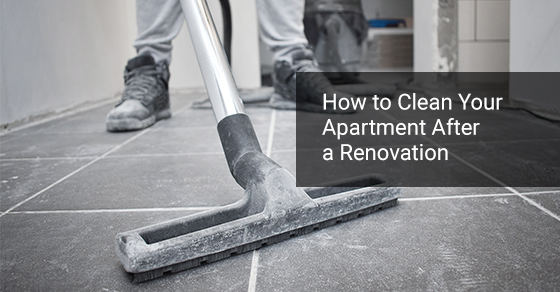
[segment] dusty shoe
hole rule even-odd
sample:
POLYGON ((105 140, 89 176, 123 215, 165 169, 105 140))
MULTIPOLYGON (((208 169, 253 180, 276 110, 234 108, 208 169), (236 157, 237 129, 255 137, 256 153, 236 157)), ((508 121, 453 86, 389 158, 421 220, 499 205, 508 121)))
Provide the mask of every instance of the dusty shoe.
POLYGON ((122 95, 121 101, 107 114, 106 124, 107 130, 112 132, 121 131, 139 130, 150 126, 159 120, 168 118, 171 116, 168 90, 169 72, 167 64, 164 62, 156 64, 151 55, 140 55, 128 61, 124 74, 125 84, 125 89, 122 95))
POLYGON ((276 61, 274 65, 274 74, 273 78, 274 84, 274 92, 271 97, 269 103, 272 108, 283 109, 295 109, 314 112, 331 113, 351 113, 354 111, 349 111, 335 110, 331 108, 323 109, 323 96, 325 93, 332 98, 333 94, 337 94, 337 97, 349 97, 350 94, 338 91, 334 87, 320 69, 318 69, 313 57, 313 52, 308 49, 298 49, 292 55, 292 62, 284 61, 276 61))

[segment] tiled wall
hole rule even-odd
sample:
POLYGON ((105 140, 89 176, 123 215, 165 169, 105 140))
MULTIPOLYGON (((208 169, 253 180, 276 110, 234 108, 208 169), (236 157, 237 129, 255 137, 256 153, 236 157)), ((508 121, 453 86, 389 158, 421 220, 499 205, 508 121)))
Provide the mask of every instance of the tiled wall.
POLYGON ((458 0, 459 26, 458 25, 459 42, 459 71, 464 72, 498 72, 509 71, 509 52, 510 44, 509 40, 510 30, 510 0, 458 0))

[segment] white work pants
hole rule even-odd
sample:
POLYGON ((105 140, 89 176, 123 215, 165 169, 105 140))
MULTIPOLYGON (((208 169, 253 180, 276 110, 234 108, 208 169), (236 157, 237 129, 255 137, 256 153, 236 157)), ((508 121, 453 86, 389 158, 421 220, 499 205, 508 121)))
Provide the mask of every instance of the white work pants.
MULTIPOLYGON (((138 36, 133 44, 139 54, 150 52, 156 62, 167 61, 168 65, 171 61, 172 41, 179 32, 184 22, 184 17, 179 0, 136 0, 138 36)), ((307 46, 307 40, 304 33, 303 19, 305 0, 256 0, 261 38, 274 53, 275 60, 286 60, 291 62, 290 53, 293 49, 301 48, 307 46)), ((232 19, 243 15, 232 15, 232 19)))

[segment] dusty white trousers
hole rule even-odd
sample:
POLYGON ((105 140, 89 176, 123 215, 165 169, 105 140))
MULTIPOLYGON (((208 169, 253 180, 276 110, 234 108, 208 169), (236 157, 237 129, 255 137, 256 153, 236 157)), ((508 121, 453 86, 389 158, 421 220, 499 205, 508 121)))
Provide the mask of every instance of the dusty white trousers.
MULTIPOLYGON (((171 62, 172 41, 178 34, 184 22, 184 17, 179 0, 136 0, 138 35, 134 43, 138 54, 150 52, 157 62, 164 61, 171 62)), ((304 47, 308 44, 304 33, 303 20, 305 0, 256 0, 261 38, 273 52, 276 60, 286 60, 291 62, 290 53, 293 49, 304 47)), ((243 16, 241 15, 232 15, 232 18, 243 16)))

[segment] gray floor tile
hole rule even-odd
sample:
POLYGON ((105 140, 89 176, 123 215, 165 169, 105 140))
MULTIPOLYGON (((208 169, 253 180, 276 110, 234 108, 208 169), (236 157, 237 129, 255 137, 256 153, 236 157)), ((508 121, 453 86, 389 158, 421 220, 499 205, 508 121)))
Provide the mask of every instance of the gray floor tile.
POLYGON ((560 189, 560 187, 514 187, 515 190, 521 193, 525 193, 542 192, 549 192, 556 191, 560 189))
MULTIPOLYGON (((408 110, 401 110, 398 104, 398 100, 393 100, 391 109, 387 110, 386 113, 401 121, 409 122, 414 120, 438 118, 447 120, 450 118, 460 119, 485 118, 499 117, 500 115, 499 111, 477 111, 468 107, 464 111, 462 103, 452 103, 452 109, 448 110, 446 105, 446 110, 422 110, 418 109, 414 110, 412 108, 408 110)), ((403 97, 403 106, 412 106, 412 102, 403 97)), ((417 100, 421 96, 417 95, 417 100)))
MULTIPOLYGON (((205 102, 201 104, 195 104, 192 109, 188 110, 185 114, 185 118, 189 119, 189 118, 193 117, 191 123, 195 126, 206 126, 216 124, 212 109, 209 102, 205 102)), ((245 112, 251 119, 253 123, 257 125, 265 123, 268 124, 270 119, 271 108, 265 103, 259 103, 255 104, 245 104, 245 112)))
MULTIPOLYGON (((560 139, 560 128, 547 126, 537 126, 522 119, 515 117, 500 116, 491 118, 474 118, 458 119, 460 123, 481 123, 477 128, 476 135, 456 135, 456 132, 452 135, 442 135, 438 133, 432 136, 430 132, 428 137, 437 142, 443 145, 455 143, 487 143, 497 141, 526 141, 550 139, 560 139)), ((435 119, 431 119, 428 123, 431 132, 436 121, 435 119)), ((446 131, 448 133, 447 120, 441 120, 446 131)))
POLYGON ((539 204, 543 207, 560 217, 560 189, 555 192, 547 193, 535 195, 525 195, 529 198, 533 200, 539 204))
POLYGON ((395 118, 389 115, 383 114, 382 112, 365 110, 363 111, 358 110, 354 113, 348 114, 335 114, 321 113, 305 112, 301 111, 296 113, 295 121, 300 125, 317 124, 324 125, 329 118, 334 122, 337 121, 343 121, 348 123, 357 122, 357 123, 368 122, 372 120, 375 122, 391 122, 395 120, 395 118))
MULTIPOLYGON (((303 131, 307 128, 317 133, 323 128, 328 118, 331 118, 334 124, 339 120, 348 124, 352 122, 364 123, 372 120, 376 122, 413 122, 417 123, 422 120, 426 122, 425 131, 427 137, 443 145, 458 143, 486 143, 494 141, 504 141, 556 139, 560 139, 560 128, 557 124, 521 114, 507 113, 484 112, 476 116, 466 115, 461 110, 457 113, 427 111, 423 112, 417 112, 411 115, 404 111, 399 111, 399 115, 392 116, 395 119, 387 119, 392 115, 391 111, 385 112, 361 112, 351 115, 338 115, 333 116, 316 114, 312 115, 298 113, 298 124, 303 131), (476 131, 476 135, 462 135, 456 135, 453 128, 453 135, 449 135, 447 123, 449 118, 453 118, 461 123, 480 123, 476 131), (432 134, 437 118, 442 121, 446 136, 439 132, 432 134), (306 124, 316 125, 315 129, 306 124)), ((369 140, 374 141, 388 139, 389 145, 403 143, 390 142, 393 139, 402 139, 406 137, 374 136, 370 139, 366 136, 360 138, 365 141, 369 140)), ((347 134, 345 138, 351 137, 347 134)))
MULTIPOLYGON (((238 200, 244 194, 229 172, 216 131, 216 121, 207 103, 197 108, 185 108, 194 101, 205 99, 204 90, 171 93, 172 118, 160 123, 145 134, 0 218, 0 290, 97 291, 247 291, 251 265, 250 253, 143 284, 133 285, 119 263, 114 250, 114 236, 119 232, 187 215, 192 212, 123 210, 117 209, 148 208, 196 207, 224 205, 238 200)), ((404 188, 400 206, 261 249, 256 291, 486 290, 545 291, 560 287, 560 225, 558 221, 503 187, 474 184, 469 187, 448 187, 404 188), (441 198, 447 196, 468 196, 468 198, 441 198), (484 194, 507 194, 493 197, 484 194)), ((105 116, 113 104, 101 107, 0 136, 0 211, 7 209, 138 133, 106 133, 104 124, 105 116), (21 160, 8 158, 32 158, 67 157, 63 159, 21 160)), ((520 143, 482 143, 460 144, 458 155, 500 179, 514 167, 514 179, 529 177, 535 181, 532 187, 516 187, 520 193, 541 192, 525 195, 560 216, 559 188, 545 188, 540 182, 556 165, 530 163, 516 164, 520 157, 546 158, 555 155, 556 141, 542 141, 545 151, 531 151, 531 145, 520 143), (494 154, 505 149, 524 154, 503 159, 494 154)), ((296 111, 273 110, 262 104, 247 104, 246 111, 254 125, 263 150, 267 149, 272 113, 276 116, 271 157, 294 175, 296 170, 296 111)), ((526 139, 530 133, 553 139, 559 131, 557 126, 516 111, 480 112, 459 110, 460 104, 454 104, 454 111, 441 113, 441 117, 453 117, 463 121, 493 121, 497 129, 486 129, 479 137, 497 140, 526 139)), ((371 117, 377 121, 433 119, 433 113, 416 111, 390 112, 371 117)), ((414 169, 377 164, 380 173, 396 178, 417 175, 414 169)), ((480 177, 479 173, 459 163, 458 171, 447 176, 480 177)), ((306 122, 324 124, 326 115, 305 113, 306 122)), ((349 117, 360 122, 364 117, 357 114, 349 117)), ((376 139, 374 143, 388 145, 388 140, 376 139)), ((433 178, 443 182, 450 178, 440 176, 433 178)), ((444 144, 451 140, 439 139, 444 144)))
POLYGON ((502 187, 421 187, 417 188, 411 187, 402 187, 402 194, 401 198, 411 198, 434 197, 457 196, 489 195, 496 194, 513 194, 508 190, 502 187))
POLYGON ((478 290, 494 291, 499 290, 531 291, 540 290, 553 290, 560 286, 559 267, 560 247, 557 243, 560 238, 560 223, 517 197, 409 202, 401 202, 399 206, 265 248, 260 250, 260 256, 257 289, 261 291, 359 291, 388 290, 408 291, 429 290, 449 291, 478 290))
POLYGON ((77 133, 55 134, 46 134, 40 133, 22 136, 21 138, 2 143, 0 152, 3 154, 0 158, 34 158, 57 157, 74 157, 97 156, 101 155, 127 140, 136 134, 136 132, 118 133, 107 133, 104 128, 94 133, 77 133))
POLYGON ((247 289, 251 259, 250 253, 240 255, 212 264, 170 275, 148 282, 132 285, 130 276, 123 269, 114 250, 114 238, 117 233, 179 217, 188 215, 188 212, 143 212, 138 213, 72 214, 8 214, 0 219, 2 234, 0 241, 2 248, 0 255, 0 271, 2 279, 1 290, 6 291, 190 291, 243 291, 247 289))
MULTIPOLYGON (((197 153, 224 153, 220 142, 215 119, 211 110, 205 109, 189 109, 160 124, 149 132, 111 154, 111 156, 134 155, 140 154, 144 155, 149 154, 174 154, 197 153)), ((253 122, 256 133, 262 148, 265 149, 268 141, 268 133, 270 126, 270 110, 265 108, 260 108, 247 111, 253 122)))
POLYGON ((236 183, 230 174, 225 159, 222 155, 200 155, 196 156, 129 157, 125 158, 108 158, 99 161, 16 209, 17 210, 68 210, 122 208, 179 207, 198 206, 213 206, 231 203, 239 199, 243 194, 243 190, 236 183))
POLYGON ((296 156, 295 149, 291 151, 273 151, 270 156, 272 159, 286 169, 295 176, 296 174, 296 156))
POLYGON ((206 97, 206 91, 203 89, 195 89, 197 90, 192 90, 173 92, 173 89, 170 95, 170 99, 172 113, 180 110, 184 110, 186 106, 190 106, 194 102, 201 100, 206 97))
POLYGON ((277 119, 277 124, 274 130, 274 138, 272 148, 274 150, 296 150, 296 128, 295 124, 288 123, 284 123, 279 119, 277 119))
POLYGON ((276 110, 277 119, 286 122, 295 123, 296 121, 296 116, 298 113, 297 111, 289 110, 276 110))
MULTIPOLYGON (((177 128, 200 127, 211 127, 216 128, 217 122, 215 119, 213 111, 209 108, 204 108, 200 109, 196 108, 189 108, 188 110, 182 111, 176 115, 172 116, 172 118, 166 121, 165 125, 161 126, 164 128, 177 128)), ((270 109, 266 108, 247 108, 246 113, 251 119, 254 125, 268 125, 270 121, 270 109)))
POLYGON ((106 104, 86 111, 76 113, 49 121, 33 126, 16 130, 8 133, 0 137, 0 142, 2 143, 10 141, 14 138, 19 139, 39 134, 47 135, 58 134, 64 134, 68 135, 75 134, 96 134, 105 132, 105 116, 114 105, 110 104, 106 104))
MULTIPOLYGON (((175 128, 168 128, 163 125, 154 129, 130 143, 113 152, 110 156, 134 155, 143 154, 141 155, 158 154, 179 154, 202 153, 209 153, 222 154, 223 150, 216 127, 214 126, 175 128)), ((268 125, 254 127, 262 148, 265 148, 268 138, 268 125)))
POLYGON ((217 154, 222 152, 221 144, 216 130, 214 126, 207 127, 167 128, 162 126, 153 129, 148 133, 140 137, 131 143, 127 144, 111 154, 111 156, 133 155, 166 154, 205 153, 215 153, 217 154))
POLYGON ((470 163, 511 187, 560 187, 560 140, 551 140, 547 141, 523 142, 506 142, 486 143, 463 145, 454 145, 450 150, 463 159, 470 163))
POLYGON ((18 133, 16 132, 7 132, 0 136, 0 157, 2 157, 6 155, 6 153, 3 153, 1 150, 4 145, 9 142, 11 143, 15 140, 22 138, 25 135, 18 135, 18 133))
MULTIPOLYGON (((371 161, 371 163, 365 163, 362 161, 337 161, 337 164, 325 163, 322 159, 322 154, 316 152, 314 156, 305 158, 305 160, 296 157, 298 181, 304 186, 310 186, 336 180, 341 180, 346 178, 362 176, 366 174, 379 174, 387 176, 393 179, 398 186, 409 187, 499 187, 500 185, 462 162, 450 156, 448 161, 413 161, 409 162, 405 161, 371 161)), ((301 151, 296 155, 308 155, 308 152, 301 151)))
MULTIPOLYGON (((246 107, 246 113, 250 118, 253 124, 255 125, 264 126, 268 126, 270 125, 270 121, 272 114, 272 109, 268 107, 254 106, 250 106, 246 107)), ((278 118, 277 116, 277 120, 278 122, 278 118)))
MULTIPOLYGON (((402 187, 402 198, 433 197, 474 195, 487 194, 507 194, 512 192, 502 187, 402 187)), ((295 151, 274 151, 270 157, 294 175, 296 175, 296 162, 295 151)))
MULTIPOLYGON (((103 150, 108 149, 102 145, 95 145, 112 141, 116 141, 121 142, 139 132, 117 133, 107 133, 105 127, 105 118, 110 109, 114 107, 114 104, 109 104, 86 111, 74 114, 34 126, 8 133, 0 137, 0 158, 27 157, 37 157, 70 156, 72 155, 83 156, 87 151, 93 155, 99 154, 99 149, 103 150), (58 147, 62 149, 51 149, 58 147)), ((195 92, 188 94, 171 94, 171 101, 174 106, 171 110, 178 110, 189 104, 203 95, 199 92, 195 92)))
POLYGON ((216 127, 216 122, 212 110, 208 109, 193 109, 191 108, 174 115, 169 119, 168 119, 162 127, 167 129, 176 128, 203 127, 216 127))
POLYGON ((19 203, 72 172, 91 161, 93 159, 89 158, 87 159, 67 159, 45 160, 30 160, 20 161, 6 160, 0 161, 0 211, 4 211, 19 203))
MULTIPOLYGON (((327 120, 330 119, 335 127, 337 122, 342 118, 345 123, 357 122, 361 123, 366 121, 373 120, 376 122, 393 122, 390 119, 383 115, 370 116, 365 113, 358 113, 350 115, 336 115, 301 112, 286 111, 277 111, 277 120, 275 130, 275 142, 273 146, 274 150, 296 149, 296 137, 317 137, 324 131, 327 120)), ((409 143, 426 144, 426 141, 416 137, 404 137, 378 136, 367 139, 363 137, 355 137, 347 135, 344 142, 350 144, 354 141, 359 141, 359 144, 352 144, 358 146, 363 145, 371 146, 378 145, 397 145, 405 143, 409 143)), ((324 138, 326 144, 332 147, 332 143, 326 141, 332 141, 332 136, 326 134, 324 138)), ((301 143, 297 145, 301 150, 306 145, 301 143)), ((313 144, 314 147, 321 143, 320 141, 313 144)))
POLYGON ((107 114, 114 106, 113 104, 109 104, 87 111, 78 113, 62 118, 58 119, 26 129, 15 132, 18 134, 23 134, 27 135, 36 134, 67 134, 90 133, 97 133, 105 131, 105 119, 107 114))

